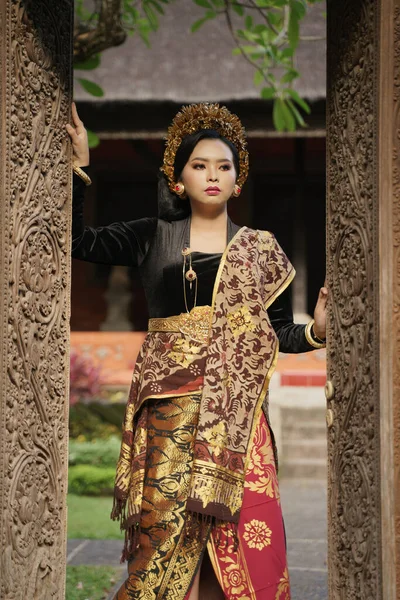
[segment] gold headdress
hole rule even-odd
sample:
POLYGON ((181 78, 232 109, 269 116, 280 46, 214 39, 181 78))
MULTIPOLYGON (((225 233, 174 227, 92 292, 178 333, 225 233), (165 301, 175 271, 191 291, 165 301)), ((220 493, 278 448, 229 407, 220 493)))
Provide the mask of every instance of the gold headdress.
POLYGON ((176 153, 184 137, 204 129, 213 129, 217 131, 224 137, 234 144, 238 152, 239 158, 239 171, 236 184, 241 188, 247 178, 249 163, 245 131, 238 117, 230 112, 226 107, 211 103, 200 103, 183 106, 181 111, 175 116, 168 130, 162 170, 167 177, 171 191, 175 191, 176 182, 174 178, 174 166, 176 153))

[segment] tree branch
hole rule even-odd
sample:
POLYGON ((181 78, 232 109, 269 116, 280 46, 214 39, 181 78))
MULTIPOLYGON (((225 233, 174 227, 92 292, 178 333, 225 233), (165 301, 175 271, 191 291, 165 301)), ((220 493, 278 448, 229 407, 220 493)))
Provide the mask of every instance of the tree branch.
POLYGON ((122 6, 123 0, 100 0, 100 5, 98 21, 95 28, 90 28, 86 24, 80 23, 76 26, 74 34, 74 62, 83 62, 92 56, 109 48, 120 45, 126 40, 127 34, 121 22, 122 6))

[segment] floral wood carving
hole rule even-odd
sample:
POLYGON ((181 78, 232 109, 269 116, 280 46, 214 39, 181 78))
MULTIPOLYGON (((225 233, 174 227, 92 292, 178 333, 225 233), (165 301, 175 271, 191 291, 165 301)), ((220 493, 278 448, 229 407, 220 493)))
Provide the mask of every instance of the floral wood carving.
POLYGON ((400 123, 399 119, 400 111, 400 0, 395 0, 394 19, 394 67, 393 78, 394 102, 393 111, 396 121, 393 130, 393 163, 392 167, 393 187, 392 199, 393 197, 392 213, 393 225, 392 229, 393 249, 393 341, 394 345, 393 356, 393 403, 394 411, 393 416, 394 444, 394 455, 395 475, 394 479, 395 493, 394 503, 396 512, 395 517, 395 526, 396 536, 395 540, 396 556, 396 589, 400 592, 400 433, 400 309, 400 123))
POLYGON ((0 64, 1 70, 0 103, 5 117, 0 122, 1 163, 0 180, 1 197, 0 270, 2 346, 0 356, 1 378, 0 414, 1 418, 0 447, 1 454, 0 491, 1 516, 0 535, 1 558, 0 597, 4 600, 26 598, 44 600, 64 598, 66 535, 68 352, 67 343, 69 331, 69 267, 70 263, 69 226, 69 194, 71 183, 68 140, 63 125, 67 118, 71 93, 70 64, 72 49, 73 0, 6 0, 0 4, 0 64))
POLYGON ((380 527, 380 474, 378 334, 379 313, 378 282, 378 200, 376 179, 377 117, 376 76, 378 49, 377 13, 379 6, 374 0, 331 0, 328 4, 328 86, 327 94, 328 114, 328 198, 327 229, 329 253, 328 279, 332 297, 332 314, 330 322, 329 378, 333 381, 335 395, 329 406, 334 412, 334 424, 329 430, 328 454, 330 487, 329 492, 329 555, 330 559, 329 596, 333 600, 360 600, 381 598, 380 527))

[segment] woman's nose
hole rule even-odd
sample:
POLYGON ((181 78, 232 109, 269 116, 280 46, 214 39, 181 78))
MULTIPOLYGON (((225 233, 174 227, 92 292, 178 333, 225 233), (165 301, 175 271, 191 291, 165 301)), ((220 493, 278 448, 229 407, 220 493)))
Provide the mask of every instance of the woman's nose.
POLYGON ((209 182, 210 181, 218 181, 218 175, 216 170, 210 169, 208 175, 209 182))

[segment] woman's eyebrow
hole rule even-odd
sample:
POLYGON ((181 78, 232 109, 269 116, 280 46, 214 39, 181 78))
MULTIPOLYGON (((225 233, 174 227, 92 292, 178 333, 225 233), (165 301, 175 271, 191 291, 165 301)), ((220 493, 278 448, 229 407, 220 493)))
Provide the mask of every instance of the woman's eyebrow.
MULTIPOLYGON (((192 159, 191 158, 191 162, 197 160, 201 160, 207 162, 211 159, 209 159, 200 157, 196 157, 192 159)), ((233 162, 228 158, 224 158, 222 159, 217 159, 217 162, 233 162)))

